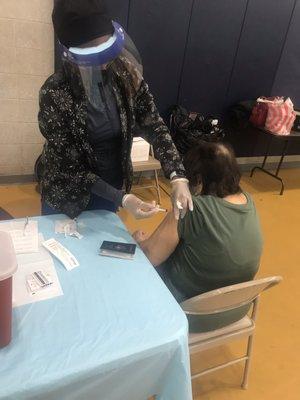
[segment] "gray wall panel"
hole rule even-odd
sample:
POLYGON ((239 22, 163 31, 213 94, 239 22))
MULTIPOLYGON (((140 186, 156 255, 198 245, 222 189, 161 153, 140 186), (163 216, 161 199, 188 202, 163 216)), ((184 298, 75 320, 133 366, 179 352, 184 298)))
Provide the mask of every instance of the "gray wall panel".
POLYGON ((236 50, 238 44, 243 22, 243 18, 246 10, 247 0, 196 0, 194 5, 187 49, 183 72, 182 81, 179 99, 179 103, 183 105, 189 109, 199 111, 205 114, 220 114, 222 111, 235 58, 236 50))
POLYGON ((192 0, 131 0, 128 31, 139 50, 143 59, 145 80, 149 83, 150 88, 156 99, 157 104, 162 113, 165 114, 169 107, 177 102, 178 91, 187 37, 192 4, 192 0))
POLYGON ((294 5, 294 0, 250 0, 238 51, 227 101, 227 106, 242 100, 255 98, 261 95, 267 96, 271 94, 274 78, 276 74, 278 64, 285 41, 288 28, 294 5))
POLYGON ((128 25, 128 17, 130 0, 107 0, 107 7, 109 11, 112 18, 118 22, 126 29, 127 29, 128 25))
POLYGON ((294 11, 285 45, 277 72, 272 91, 273 95, 291 96, 296 108, 300 110, 300 1, 298 0, 294 11))

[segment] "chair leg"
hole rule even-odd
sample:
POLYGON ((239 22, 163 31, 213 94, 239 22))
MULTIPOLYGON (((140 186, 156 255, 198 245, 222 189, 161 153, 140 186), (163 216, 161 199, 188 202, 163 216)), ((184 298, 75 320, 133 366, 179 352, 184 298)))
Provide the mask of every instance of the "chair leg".
POLYGON ((248 387, 248 380, 249 376, 251 359, 253 346, 253 335, 251 335, 248 340, 247 352, 247 356, 248 358, 246 361, 244 371, 242 386, 243 389, 247 389, 248 387))
POLYGON ((137 185, 139 185, 142 177, 143 172, 140 172, 139 175, 137 182, 137 185))
POLYGON ((154 174, 155 174, 156 188, 157 191, 159 204, 161 204, 161 198, 160 189, 158 175, 157 171, 155 169, 154 174))

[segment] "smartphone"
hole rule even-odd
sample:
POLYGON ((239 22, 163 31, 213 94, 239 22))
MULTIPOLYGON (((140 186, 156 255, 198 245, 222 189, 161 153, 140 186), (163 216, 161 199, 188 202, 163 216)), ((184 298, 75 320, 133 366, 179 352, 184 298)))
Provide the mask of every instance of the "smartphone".
POLYGON ((100 249, 100 255, 104 256, 120 258, 125 259, 133 259, 136 250, 136 246, 135 244, 131 244, 116 242, 104 241, 101 246, 100 249))

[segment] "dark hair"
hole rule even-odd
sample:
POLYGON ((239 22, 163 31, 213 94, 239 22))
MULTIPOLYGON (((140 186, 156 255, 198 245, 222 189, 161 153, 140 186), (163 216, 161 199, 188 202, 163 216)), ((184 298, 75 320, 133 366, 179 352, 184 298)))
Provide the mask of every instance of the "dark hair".
POLYGON ((191 188, 195 190, 201 183, 202 185, 201 195, 213 195, 221 198, 241 192, 240 183, 241 175, 234 152, 230 145, 221 143, 199 141, 187 154, 184 161, 188 179, 189 179, 191 188))

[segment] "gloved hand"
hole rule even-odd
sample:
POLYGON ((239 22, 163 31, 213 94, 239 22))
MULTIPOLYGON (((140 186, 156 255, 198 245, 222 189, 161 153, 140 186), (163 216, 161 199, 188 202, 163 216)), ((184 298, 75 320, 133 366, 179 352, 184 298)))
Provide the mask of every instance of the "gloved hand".
POLYGON ((159 208, 156 206, 155 202, 151 204, 143 202, 143 201, 134 195, 132 194, 128 194, 123 197, 122 204, 123 208, 127 209, 136 219, 150 218, 159 212, 159 208))
POLYGON ((176 220, 179 220, 179 217, 184 218, 188 208, 191 211, 193 211, 193 203, 191 194, 189 189, 188 180, 184 178, 179 178, 171 181, 172 192, 171 197, 173 205, 173 209, 176 220))

